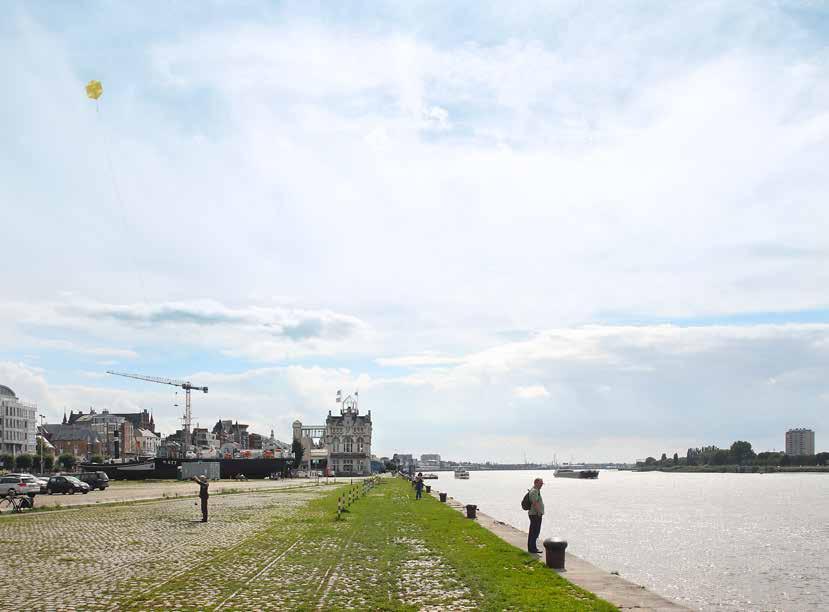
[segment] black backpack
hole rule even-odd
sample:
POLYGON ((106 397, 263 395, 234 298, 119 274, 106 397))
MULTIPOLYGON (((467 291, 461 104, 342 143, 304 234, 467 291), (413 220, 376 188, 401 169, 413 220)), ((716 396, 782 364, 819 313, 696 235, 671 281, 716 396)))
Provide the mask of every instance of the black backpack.
POLYGON ((529 495, 529 489, 521 501, 521 506, 523 510, 528 511, 530 510, 532 504, 531 503, 529 495))

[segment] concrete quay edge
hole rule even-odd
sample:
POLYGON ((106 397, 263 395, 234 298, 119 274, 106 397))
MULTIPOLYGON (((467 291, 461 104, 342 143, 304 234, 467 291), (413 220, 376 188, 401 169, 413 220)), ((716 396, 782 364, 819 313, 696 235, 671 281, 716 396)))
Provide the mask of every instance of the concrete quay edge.
MULTIPOLYGON (((568 552, 566 553, 565 570, 555 570, 568 581, 594 594, 622 610, 636 610, 642 612, 674 612, 692 610, 619 576, 608 572, 568 552)), ((478 511, 476 522, 506 542, 524 551, 527 543, 527 532, 521 530, 478 511)), ((465 514, 465 504, 447 495, 447 505, 465 514)), ((432 488, 431 495, 437 498, 439 493, 432 488)), ((538 561, 544 563, 542 556, 538 561)))

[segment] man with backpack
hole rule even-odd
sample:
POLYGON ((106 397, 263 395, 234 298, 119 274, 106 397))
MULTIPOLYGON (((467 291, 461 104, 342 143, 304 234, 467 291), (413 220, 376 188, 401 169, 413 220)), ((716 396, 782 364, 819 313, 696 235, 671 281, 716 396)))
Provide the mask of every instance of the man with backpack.
POLYGON ((544 505, 541 493, 541 489, 544 483, 542 478, 535 478, 533 488, 529 490, 522 500, 522 508, 528 511, 528 515, 530 523, 528 538, 528 552, 532 554, 541 554, 537 547, 537 540, 540 534, 542 519, 544 512, 544 505))

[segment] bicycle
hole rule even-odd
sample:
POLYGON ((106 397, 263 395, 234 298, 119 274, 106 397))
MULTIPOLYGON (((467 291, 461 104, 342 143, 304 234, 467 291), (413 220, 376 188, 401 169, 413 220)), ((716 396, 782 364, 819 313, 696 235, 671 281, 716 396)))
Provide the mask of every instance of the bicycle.
POLYGON ((25 509, 29 509, 33 507, 33 500, 26 496, 17 495, 14 491, 9 491, 5 497, 0 498, 0 514, 7 512, 18 513, 25 509))

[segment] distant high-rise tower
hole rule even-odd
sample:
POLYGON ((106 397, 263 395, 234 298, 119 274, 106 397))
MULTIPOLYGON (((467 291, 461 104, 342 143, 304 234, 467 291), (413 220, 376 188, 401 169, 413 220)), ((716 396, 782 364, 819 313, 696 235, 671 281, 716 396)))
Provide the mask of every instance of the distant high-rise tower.
POLYGON ((786 455, 815 455, 814 431, 810 429, 800 428, 787 430, 785 438, 785 451, 786 455))

